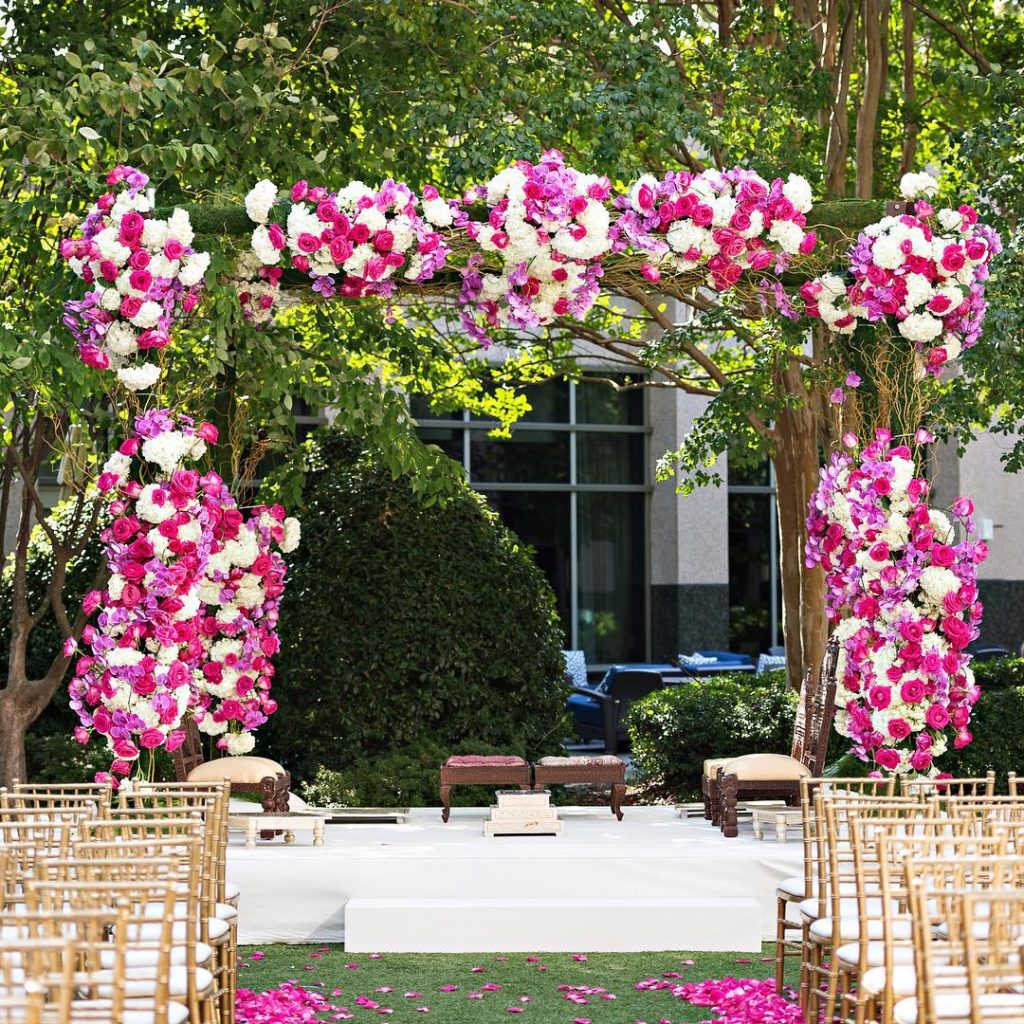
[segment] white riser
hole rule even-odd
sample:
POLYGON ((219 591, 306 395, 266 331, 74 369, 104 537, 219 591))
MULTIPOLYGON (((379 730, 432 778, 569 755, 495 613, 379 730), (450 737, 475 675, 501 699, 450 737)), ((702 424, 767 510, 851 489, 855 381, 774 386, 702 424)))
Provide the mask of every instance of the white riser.
POLYGON ((344 910, 345 949, 350 952, 628 952, 652 950, 758 951, 761 947, 761 907, 756 899, 493 899, 397 899, 358 897, 349 899, 344 910))

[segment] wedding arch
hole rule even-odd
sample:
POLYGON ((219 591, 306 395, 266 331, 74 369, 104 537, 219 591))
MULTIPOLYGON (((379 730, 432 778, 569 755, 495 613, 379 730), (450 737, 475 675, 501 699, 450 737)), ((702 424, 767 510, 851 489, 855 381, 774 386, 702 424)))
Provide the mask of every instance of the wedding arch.
POLYGON ((853 752, 882 772, 932 772, 946 745, 970 743, 970 709, 977 697, 966 648, 979 631, 976 568, 987 552, 973 537, 972 506, 961 498, 946 512, 929 506, 921 450, 931 439, 925 414, 938 377, 978 340, 985 312, 985 281, 1000 240, 969 205, 936 208, 937 181, 924 173, 904 176, 900 201, 814 203, 810 184, 795 174, 769 181, 747 168, 645 175, 624 187, 572 167, 553 149, 534 162, 519 160, 456 198, 389 179, 378 186, 256 183, 241 204, 199 203, 162 210, 143 171, 119 165, 77 232, 59 242, 61 255, 86 288, 65 306, 65 325, 124 413, 129 433, 95 481, 107 504, 102 540, 111 577, 85 600, 89 624, 67 632, 67 654, 77 651, 70 691, 82 742, 99 732, 111 747, 113 776, 132 773, 142 751, 180 745, 188 715, 231 754, 252 748, 252 733, 276 707, 271 693, 278 602, 286 580, 283 555, 298 542, 298 524, 278 506, 242 511, 219 475, 200 466, 217 430, 162 405, 161 378, 183 319, 202 315, 204 290, 228 287, 256 330, 307 302, 371 301, 391 318, 413 298, 486 348, 495 336, 574 324, 586 340, 586 318, 613 296, 642 308, 684 356, 724 390, 729 378, 693 336, 676 336, 662 303, 676 297, 712 316, 722 294, 786 327, 792 340, 777 373, 810 374, 829 397, 832 455, 819 477, 818 427, 796 403, 768 425, 751 409, 746 418, 755 430, 774 432, 782 491, 784 587, 803 558, 822 599, 817 614, 791 622, 799 607, 786 601, 791 675, 821 654, 827 618, 842 640, 838 731, 851 738, 853 752), (231 239, 230 268, 215 276, 203 237, 231 239))

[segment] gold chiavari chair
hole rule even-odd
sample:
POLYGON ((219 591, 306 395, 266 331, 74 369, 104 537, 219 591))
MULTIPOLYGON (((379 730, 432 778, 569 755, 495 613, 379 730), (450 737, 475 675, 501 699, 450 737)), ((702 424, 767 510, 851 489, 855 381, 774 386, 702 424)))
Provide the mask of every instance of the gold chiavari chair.
POLYGON ((1017 772, 1013 771, 1009 771, 1007 776, 1008 788, 1008 792, 1011 797, 1015 797, 1018 796, 1018 785, 1017 772))
POLYGON ((877 889, 878 899, 874 907, 867 898, 862 900, 858 941, 836 950, 840 968, 852 975, 844 990, 855 993, 852 1010, 845 1019, 861 1024, 869 1020, 890 1022, 895 1001, 914 994, 916 981, 913 965, 914 955, 903 859, 908 858, 973 862, 971 858, 1001 856, 1005 851, 1005 838, 972 831, 972 824, 941 817, 936 819, 896 820, 875 819, 867 823, 852 821, 854 853, 863 877, 866 896, 877 889), (875 937, 880 926, 881 939, 875 937))
POLYGON ((947 884, 965 870, 965 864, 949 862, 941 868, 947 888, 934 888, 935 865, 909 858, 905 861, 915 952, 916 994, 897 1003, 893 1011, 893 1024, 1007 1024, 1024 1020, 1024 972, 1021 961, 1021 942, 1024 937, 1024 891, 1021 887, 1021 858, 991 857, 970 866, 973 876, 968 888, 950 888, 947 884))
POLYGON ((864 795, 893 796, 895 779, 891 776, 887 778, 860 778, 832 777, 802 779, 800 785, 802 821, 803 874, 783 880, 776 889, 777 908, 776 917, 775 974, 776 990, 780 995, 783 991, 786 959, 801 958, 804 946, 800 938, 790 938, 791 933, 803 934, 802 922, 790 917, 789 910, 806 900, 816 898, 815 855, 816 827, 817 823, 811 793, 820 789, 823 794, 836 792, 864 795))
POLYGON ((964 796, 944 801, 943 806, 947 813, 963 818, 972 817, 983 823, 985 828, 993 828, 1017 822, 1024 822, 1024 796, 993 795, 995 796, 964 796))
POLYGON ((901 791, 904 795, 919 793, 923 795, 934 795, 944 799, 967 797, 991 797, 995 795, 996 785, 996 773, 991 770, 981 777, 944 778, 900 777, 901 791))
POLYGON ((24 783, 14 780, 9 790, 0 789, 0 805, 16 807, 31 808, 38 810, 78 808, 95 816, 104 806, 110 806, 112 798, 112 787, 107 784, 81 784, 59 783, 52 784, 24 783))
POLYGON ((229 973, 233 973, 237 965, 227 957, 237 955, 229 923, 207 918, 201 883, 202 843, 200 835, 179 833, 127 839, 84 840, 75 845, 76 858, 91 862, 95 877, 107 879, 135 877, 135 863, 150 860, 174 863, 177 898, 174 909, 172 965, 180 969, 180 982, 176 976, 174 991, 177 996, 184 990, 193 1018, 197 1023, 215 1021, 219 1016, 229 973))
POLYGON ((821 808, 818 813, 821 838, 816 844, 818 888, 816 898, 804 901, 800 906, 803 924, 803 951, 801 971, 801 1001, 808 1024, 817 1024, 823 1013, 826 1021, 833 1020, 842 974, 834 952, 839 946, 858 940, 857 884, 851 838, 850 817, 856 813, 865 818, 938 817, 934 805, 912 796, 883 798, 817 791, 814 798, 821 808), (823 998, 820 988, 823 984, 825 991, 823 998))
POLYGON ((6 930, 0 941, 0 1024, 71 1024, 70 1001, 70 972, 68 966, 73 963, 75 946, 72 939, 40 939, 18 934, 16 930, 6 930))
POLYGON ((111 819, 128 816, 141 817, 182 814, 200 814, 203 820, 204 847, 202 877, 204 897, 215 918, 228 923, 230 929, 225 948, 219 952, 216 972, 218 987, 221 992, 221 1019, 228 1024, 233 1023, 237 984, 237 887, 233 892, 235 903, 229 902, 226 869, 230 783, 223 781, 210 783, 135 783, 128 792, 119 793, 117 806, 110 811, 111 819))
POLYGON ((55 881, 48 878, 26 880, 27 912, 4 916, 5 931, 16 928, 39 937, 71 939, 74 946, 71 1013, 73 1024, 184 1024, 190 1017, 188 1004, 170 998, 172 934, 178 890, 173 878, 158 873, 159 866, 154 865, 147 879, 136 881, 92 881, 79 878, 55 881))

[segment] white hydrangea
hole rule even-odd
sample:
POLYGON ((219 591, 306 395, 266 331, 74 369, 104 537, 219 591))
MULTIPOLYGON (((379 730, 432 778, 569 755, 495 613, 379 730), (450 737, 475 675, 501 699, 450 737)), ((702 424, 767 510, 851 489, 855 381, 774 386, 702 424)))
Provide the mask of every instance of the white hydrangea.
POLYGON ((300 543, 301 535, 301 526, 299 520, 294 517, 287 517, 283 522, 284 534, 279 548, 284 552, 288 553, 296 549, 300 543))
POLYGON ((167 223, 168 233, 168 238, 176 239, 184 246, 190 246, 194 238, 194 232, 191 225, 189 215, 186 210, 179 208, 174 210, 167 223))
POLYGON ((939 336, 942 332, 942 321, 926 313, 917 313, 907 316, 899 325, 899 333, 910 341, 915 342, 928 342, 939 336))
POLYGON ((119 310, 121 300, 121 294, 117 288, 110 288, 106 289, 97 289, 101 294, 99 300, 100 307, 112 312, 119 310))
POLYGON ((917 308, 930 300, 933 294, 930 282, 923 274, 911 273, 904 278, 907 290, 905 305, 911 309, 917 308))
POLYGON ((142 243, 147 249, 154 251, 162 249, 167 239, 167 221, 162 219, 146 219, 141 238, 142 243))
POLYGON ((422 206, 423 214, 426 220, 436 227, 442 228, 450 226, 454 219, 454 214, 446 201, 440 197, 423 201, 422 206))
POLYGON ((182 262, 178 275, 180 282, 187 288, 193 287, 203 281, 209 267, 211 258, 209 252, 196 252, 186 257, 182 262))
POLYGON ((729 196, 720 196, 711 200, 709 204, 713 212, 712 227, 727 227, 735 212, 737 205, 736 200, 729 196))
POLYGON ((900 193, 906 200, 911 200, 921 196, 934 196, 938 191, 939 184, 935 177, 923 171, 922 173, 907 173, 901 178, 900 187, 900 193))
POLYGON ((137 314, 131 318, 131 322, 136 326, 142 329, 146 329, 154 327, 157 325, 163 312, 162 306, 158 303, 154 301, 146 301, 142 303, 137 314))
POLYGON ((593 259, 606 252, 610 244, 608 233, 610 218, 607 208, 601 203, 591 201, 579 219, 586 232, 582 238, 576 239, 568 228, 564 228, 557 233, 552 243, 555 250, 572 259, 585 260, 593 259))
POLYGON ((961 353, 962 347, 962 343, 953 334, 947 334, 943 339, 942 346, 946 351, 947 357, 947 361, 953 361, 957 359, 961 353))
POLYGON ((263 179, 257 183, 245 198, 245 208, 250 219, 256 223, 262 225, 266 223, 271 209, 277 200, 278 188, 270 179, 263 179))
POLYGON ((120 482, 127 478, 131 465, 131 459, 127 456, 119 452, 115 452, 105 462, 102 469, 102 473, 110 473, 115 475, 120 482))
POLYGON ((920 578, 920 585, 925 594, 937 605, 941 605, 945 597, 949 594, 957 592, 960 588, 960 582, 956 575, 948 568, 936 566, 929 566, 922 571, 920 578))
POLYGON ((157 252, 151 258, 148 269, 154 278, 159 277, 168 279, 172 279, 177 275, 180 265, 180 260, 170 260, 161 252, 157 252))
POLYGON ((176 510, 170 500, 159 503, 154 500, 154 496, 160 489, 157 485, 151 484, 144 487, 136 501, 136 510, 141 519, 149 523, 158 524, 167 520, 173 516, 176 510))
POLYGON ((892 235, 881 235, 874 242, 872 248, 872 255, 874 262, 885 269, 893 270, 903 265, 905 261, 905 256, 900 247, 900 240, 892 235))
POLYGON ((810 185, 804 177, 794 174, 790 174, 782 190, 784 195, 800 213, 808 213, 813 203, 813 197, 810 185))
MULTIPOLYGON (((196 448, 195 440, 176 430, 172 430, 144 440, 142 446, 143 458, 159 466, 165 474, 170 475, 178 468, 185 457, 193 454, 196 448)), ((205 443, 202 450, 205 451, 205 443)))
POLYGON ((150 388, 159 380, 161 373, 159 363, 144 363, 135 366, 127 367, 121 367, 117 372, 117 377, 129 391, 141 391, 150 388))
POLYGON ((775 220, 769 230, 768 237, 779 244, 784 252, 791 254, 797 253, 804 238, 804 232, 798 225, 791 221, 785 220, 775 220))
POLYGON ((228 754, 232 756, 243 755, 248 753, 254 749, 255 741, 251 732, 236 733, 232 732, 225 735, 225 748, 228 754))
POLYGON ((126 582, 125 578, 116 573, 112 574, 107 584, 107 591, 111 600, 116 601, 120 599, 126 582))
POLYGON ((342 189, 338 191, 336 200, 339 206, 348 207, 354 207, 361 198, 374 196, 374 191, 362 181, 356 180, 351 182, 342 189))
MULTIPOLYGON (((225 733, 227 729, 227 722, 221 721, 215 721, 212 715, 206 713, 201 720, 197 720, 198 729, 204 734, 213 736, 225 733)), ((186 690, 186 687, 181 688, 186 690)))
POLYGON ((105 655, 105 660, 108 666, 120 667, 123 666, 133 666, 138 664, 143 660, 144 654, 136 648, 115 647, 105 655))
POLYGON ((938 210, 937 217, 940 225, 944 230, 949 231, 955 230, 961 227, 963 220, 963 216, 959 211, 948 208, 938 210))
POLYGON ((252 248, 262 265, 274 265, 280 260, 280 251, 271 242, 268 229, 262 225, 258 225, 252 233, 251 242, 252 248))
POLYGON ((242 644, 239 640, 228 638, 222 638, 212 645, 210 649, 210 660, 215 661, 222 661, 229 655, 240 657, 242 653, 242 644))
POLYGON ((914 475, 915 468, 913 461, 900 457, 895 457, 890 461, 894 471, 893 477, 890 482, 892 493, 901 494, 906 491, 914 475))

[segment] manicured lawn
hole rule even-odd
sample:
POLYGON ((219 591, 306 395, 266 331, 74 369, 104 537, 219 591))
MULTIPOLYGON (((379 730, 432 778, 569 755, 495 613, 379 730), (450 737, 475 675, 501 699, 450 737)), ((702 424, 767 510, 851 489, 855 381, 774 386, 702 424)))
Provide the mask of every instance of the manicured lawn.
MULTIPOLYGON (((653 977, 676 984, 726 977, 767 977, 773 973, 772 944, 765 944, 760 954, 662 952, 630 954, 593 954, 575 957, 568 953, 499 955, 493 954, 346 954, 341 946, 286 946, 243 947, 240 952, 239 987, 259 992, 289 981, 319 993, 337 1008, 346 1008, 357 1022, 385 1018, 397 1024, 412 1022, 434 1024, 485 1024, 519 1019, 536 1024, 571 1024, 575 1021, 610 1024, 699 1022, 711 1018, 710 1008, 691 1005, 667 991, 636 991, 637 983, 653 977), (575 993, 559 989, 563 986, 579 987, 575 993), (359 1005, 360 997, 377 1005, 359 1005), (565 998, 574 993, 580 1002, 565 998)), ((323 1019, 350 1019, 340 1009, 324 1014, 323 1019)))

